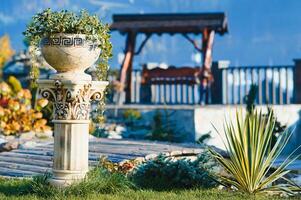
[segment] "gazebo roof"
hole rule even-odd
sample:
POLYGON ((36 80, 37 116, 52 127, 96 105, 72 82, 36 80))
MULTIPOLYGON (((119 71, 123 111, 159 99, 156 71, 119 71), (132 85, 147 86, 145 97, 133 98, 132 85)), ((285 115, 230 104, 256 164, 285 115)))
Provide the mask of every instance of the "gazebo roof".
POLYGON ((122 33, 131 32, 150 34, 154 33, 159 34, 165 33, 172 34, 180 33, 181 34, 187 34, 192 33, 197 34, 202 33, 205 28, 212 30, 222 35, 228 32, 228 27, 226 15, 221 12, 219 13, 191 13, 187 14, 183 13, 179 14, 119 14, 113 15, 113 22, 110 27, 114 32, 114 30, 118 31, 122 33))

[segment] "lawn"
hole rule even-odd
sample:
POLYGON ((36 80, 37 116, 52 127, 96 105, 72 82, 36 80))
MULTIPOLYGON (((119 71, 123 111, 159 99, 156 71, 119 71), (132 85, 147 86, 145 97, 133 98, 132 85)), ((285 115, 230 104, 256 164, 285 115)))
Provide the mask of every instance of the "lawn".
MULTIPOLYGON (((22 200, 45 199, 84 199, 90 199, 94 200, 105 199, 110 199, 114 200, 121 199, 131 200, 138 199, 146 199, 167 200, 174 199, 185 200, 189 199, 190 200, 214 200, 218 199, 227 200, 253 199, 262 200, 267 200, 288 199, 288 198, 284 198, 272 196, 256 196, 256 197, 235 192, 223 191, 215 189, 202 190, 202 189, 179 190, 171 191, 163 191, 141 190, 137 190, 129 189, 113 193, 102 194, 98 193, 93 193, 81 196, 82 195, 61 195, 59 194, 51 196, 46 197, 42 197, 37 194, 18 194, 18 191, 22 190, 28 184, 27 181, 12 181, 8 180, 6 181, 2 180, 0 186, 0 199, 18 199, 22 200)), ((301 198, 289 198, 290 199, 301 199, 301 198)))
POLYGON ((78 185, 62 190, 58 190, 44 184, 41 181, 33 187, 33 181, 29 180, 13 179, 0 179, 0 199, 18 199, 23 200, 46 199, 87 199, 97 200, 102 199, 114 200, 121 199, 131 200, 138 199, 175 200, 177 199, 188 200, 213 200, 217 199, 228 200, 252 199, 261 200, 294 199, 301 199, 301 197, 286 198, 275 196, 254 196, 236 192, 214 189, 198 189, 162 191, 156 191, 148 189, 131 188, 125 179, 113 175, 109 177, 103 177, 104 181, 100 181, 96 183, 92 182, 78 185), (92 183, 94 187, 90 187, 92 183))

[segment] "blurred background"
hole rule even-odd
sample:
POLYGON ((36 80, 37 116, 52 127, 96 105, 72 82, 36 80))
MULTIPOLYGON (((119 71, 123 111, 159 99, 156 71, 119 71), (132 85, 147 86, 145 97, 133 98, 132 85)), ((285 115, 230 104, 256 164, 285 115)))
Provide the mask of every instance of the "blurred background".
MULTIPOLYGON (((301 22, 299 19, 299 10, 301 2, 297 0, 292 0, 288 2, 276 0, 263 1, 261 0, 241 0, 239 3, 234 0, 136 0, 52 0, 18 0, 14 1, 8 0, 1 0, 0 13, 0 35, 9 34, 12 46, 15 51, 19 51, 25 49, 22 33, 33 14, 44 9, 49 7, 55 10, 67 9, 73 11, 78 11, 81 9, 86 9, 92 13, 96 13, 104 22, 108 23, 112 22, 112 14, 121 13, 178 13, 225 12, 228 18, 229 34, 222 37, 216 36, 214 46, 214 58, 217 60, 227 60, 231 61, 231 65, 237 66, 246 65, 271 65, 292 64, 292 58, 296 58, 300 55, 301 47, 301 22)), ((162 62, 177 66, 184 65, 193 66, 191 65, 201 62, 192 46, 179 35, 172 37, 164 35, 161 37, 155 36, 150 39, 141 53, 134 61, 134 67, 137 68, 143 61, 147 60, 150 62, 162 62)), ((114 56, 110 63, 113 68, 119 68, 122 58, 122 54, 125 39, 117 32, 112 32, 112 42, 114 46, 114 56)))
MULTIPOLYGON (((126 78, 121 78, 120 69, 125 66, 124 59, 126 50, 127 32, 123 33, 117 28, 111 32, 111 41, 113 45, 113 56, 110 62, 110 68, 108 76, 110 83, 106 98, 106 110, 102 125, 91 125, 91 133, 98 137, 147 139, 182 142, 194 142, 207 140, 208 144, 220 146, 222 141, 212 128, 211 122, 216 122, 217 129, 222 129, 222 123, 226 113, 234 113, 239 106, 249 106, 256 105, 268 112, 273 108, 280 123, 275 135, 285 127, 299 127, 299 111, 301 107, 301 89, 300 85, 301 63, 299 59, 301 54, 301 25, 300 14, 301 1, 297 0, 284 1, 274 0, 265 1, 261 0, 242 0, 238 2, 234 0, 116 0, 7 0, 0 0, 0 64, 3 70, 3 77, 6 81, 11 75, 17 78, 25 89, 28 87, 29 73, 32 60, 28 53, 29 47, 22 34, 33 15, 47 8, 54 10, 67 10, 77 12, 82 9, 86 9, 92 14, 96 14, 105 23, 114 24, 113 16, 124 14, 137 14, 138 20, 140 16, 148 14, 201 14, 199 24, 206 24, 202 14, 208 14, 221 13, 224 32, 215 35, 212 45, 203 46, 201 50, 196 49, 204 44, 205 27, 197 34, 189 34, 186 38, 181 34, 154 34, 148 39, 138 55, 135 55, 126 78), (207 68, 204 54, 209 48, 210 52, 207 68), (120 84, 126 84, 125 91, 119 89, 120 84)), ((48 110, 39 110, 47 120, 39 123, 39 130, 47 130, 46 125, 51 126, 51 110, 49 105, 48 110)), ((43 60, 39 60, 41 68, 41 78, 47 78, 48 74, 54 72, 47 68, 47 64, 43 60)), ((143 33, 136 36, 136 50, 146 40, 143 33)), ((291 150, 299 143, 297 131, 291 143, 291 150)), ((21 134, 18 130, 9 134, 21 134)), ((96 119, 99 112, 92 114, 96 119)), ((95 106, 92 111, 98 111, 95 106)), ((88 72, 93 74, 93 69, 88 72)))

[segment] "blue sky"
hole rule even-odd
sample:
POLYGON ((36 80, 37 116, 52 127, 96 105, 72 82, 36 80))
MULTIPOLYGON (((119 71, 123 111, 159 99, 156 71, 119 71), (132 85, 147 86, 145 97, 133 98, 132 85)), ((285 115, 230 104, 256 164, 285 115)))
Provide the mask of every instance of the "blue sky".
MULTIPOLYGON (((213 56, 214 60, 230 60, 231 65, 279 65, 292 64, 293 58, 301 58, 301 15, 300 11, 301 5, 301 0, 291 0, 287 1, 281 0, 177 0, 65 0, 0 0, 0 35, 8 33, 12 40, 12 45, 16 50, 20 50, 24 49, 22 31, 24 31, 32 15, 37 12, 49 7, 54 10, 65 9, 77 11, 83 8, 88 10, 92 13, 96 13, 102 18, 104 22, 111 22, 111 16, 115 13, 173 13, 182 12, 186 13, 195 12, 212 12, 221 11, 227 14, 229 25, 229 34, 222 36, 217 36, 214 43, 213 56)), ((155 36, 150 39, 140 56, 135 57, 134 65, 137 67, 142 63, 149 62, 165 62, 169 64, 179 66, 188 65, 192 66, 195 64, 191 58, 194 50, 191 44, 184 39, 181 35, 175 36, 164 35, 161 37, 155 36)), ((118 60, 118 55, 124 47, 124 42, 125 38, 117 33, 112 32, 112 41, 114 48, 114 56, 111 62, 112 67, 119 67, 118 60)), ((138 43, 144 37, 140 36, 138 43)))

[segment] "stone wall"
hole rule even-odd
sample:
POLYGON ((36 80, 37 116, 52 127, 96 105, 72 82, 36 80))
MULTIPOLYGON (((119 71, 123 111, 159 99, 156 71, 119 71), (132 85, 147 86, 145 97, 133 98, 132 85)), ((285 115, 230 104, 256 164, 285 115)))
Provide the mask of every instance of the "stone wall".
POLYGON ((124 105, 117 107, 109 105, 106 108, 105 115, 110 118, 117 117, 121 118, 124 111, 128 109, 138 109, 142 116, 142 120, 139 120, 139 124, 145 124, 146 128, 152 125, 154 116, 158 110, 161 113, 163 117, 167 115, 169 116, 168 119, 171 125, 174 126, 174 131, 182 135, 186 135, 183 138, 183 142, 195 142, 195 132, 194 111, 195 113, 194 107, 190 106, 173 106, 151 105, 124 105))
MULTIPOLYGON (((138 109, 142 114, 144 122, 149 124, 152 120, 156 110, 160 110, 162 112, 166 112, 173 113, 170 120, 175 124, 175 129, 187 134, 185 142, 192 142, 196 140, 204 134, 210 132, 212 138, 208 140, 208 144, 224 149, 224 146, 221 138, 223 135, 223 123, 225 119, 230 120, 228 119, 234 120, 236 111, 241 110, 245 113, 245 106, 223 105, 190 106, 182 105, 173 106, 155 105, 125 105, 118 107, 117 114, 120 115, 126 109, 138 109), (217 130, 217 131, 213 128, 213 124, 217 130), (216 132, 220 132, 221 136, 216 132)), ((299 133, 301 130, 300 122, 301 108, 301 104, 293 104, 289 105, 274 105, 272 106, 279 121, 291 128, 295 127, 294 133, 290 142, 289 146, 285 151, 289 151, 297 147, 301 144, 301 137, 299 137, 299 133)), ((114 106, 108 105, 107 108, 106 115, 110 116, 114 116, 114 106)), ((258 109, 262 109, 264 113, 268 111, 266 106, 257 106, 258 109)))
MULTIPOLYGON (((208 144, 216 146, 220 148, 225 149, 222 141, 221 136, 223 136, 223 123, 225 119, 230 120, 228 119, 235 120, 235 115, 237 110, 241 110, 245 112, 245 106, 229 106, 218 105, 214 106, 206 106, 195 108, 195 134, 196 138, 207 132, 211 131, 212 138, 208 141, 208 144), (220 134, 221 132, 220 136, 214 129, 213 124, 220 134)), ((272 107, 278 120, 281 124, 285 124, 291 128, 295 128, 291 141, 286 150, 288 152, 298 147, 301 143, 301 138, 299 135, 301 128, 300 124, 301 104, 291 105, 273 105, 272 107)), ((268 111, 266 106, 257 106, 258 109, 262 109, 264 113, 268 111)))

